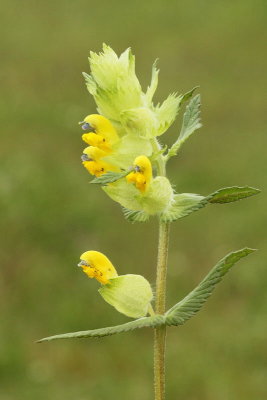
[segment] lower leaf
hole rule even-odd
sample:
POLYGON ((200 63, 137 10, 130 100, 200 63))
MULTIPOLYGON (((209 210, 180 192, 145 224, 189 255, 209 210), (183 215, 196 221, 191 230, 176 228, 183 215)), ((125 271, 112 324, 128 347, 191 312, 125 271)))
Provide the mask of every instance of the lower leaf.
POLYGON ((230 253, 215 265, 215 266, 196 288, 191 292, 182 300, 166 312, 166 325, 182 325, 199 311, 212 293, 216 285, 221 281, 223 277, 233 266, 237 261, 255 251, 255 249, 245 248, 234 252, 230 253))
POLYGON ((115 326, 102 328, 98 329, 84 331, 74 332, 62 334, 46 337, 38 341, 37 344, 45 341, 49 341, 63 339, 84 338, 93 337, 97 337, 97 338, 116 334, 131 331, 136 329, 143 328, 147 327, 154 328, 161 325, 164 325, 165 321, 164 316, 160 315, 156 315, 154 316, 141 318, 127 323, 115 326))

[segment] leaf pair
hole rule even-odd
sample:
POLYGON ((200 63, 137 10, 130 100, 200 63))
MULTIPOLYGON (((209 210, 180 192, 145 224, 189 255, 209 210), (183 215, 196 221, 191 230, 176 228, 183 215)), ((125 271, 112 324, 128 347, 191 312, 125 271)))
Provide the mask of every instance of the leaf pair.
POLYGON ((130 331, 137 329, 146 327, 155 328, 162 325, 171 326, 175 326, 182 325, 199 311, 210 296, 218 283, 222 280, 223 276, 230 270, 237 261, 255 251, 254 249, 245 248, 229 254, 217 263, 214 267, 195 289, 189 293, 186 297, 176 304, 163 315, 156 315, 154 316, 141 318, 127 323, 115 326, 91 330, 56 335, 44 338, 38 341, 39 342, 50 341, 58 339, 87 338, 90 337, 102 337, 130 331))

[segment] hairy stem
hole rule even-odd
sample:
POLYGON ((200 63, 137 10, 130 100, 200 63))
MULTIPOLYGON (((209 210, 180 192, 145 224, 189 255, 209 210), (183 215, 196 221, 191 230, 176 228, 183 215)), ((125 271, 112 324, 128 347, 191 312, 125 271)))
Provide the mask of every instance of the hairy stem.
MULTIPOLYGON (((167 264, 169 233, 169 223, 160 222, 159 233, 158 255, 157 268, 156 293, 155 310, 157 314, 164 314, 165 310, 166 284, 167 264)), ((154 338, 154 378, 155 400, 164 400, 165 396, 165 353, 166 331, 166 326, 161 326, 155 329, 154 338)))
MULTIPOLYGON (((166 282, 168 250, 169 236, 169 223, 161 222, 160 220, 159 231, 158 253, 157 266, 156 290, 155 309, 156 314, 165 314, 166 282)), ((162 326, 155 328, 154 337, 154 378, 155 400, 164 400, 165 396, 165 354, 166 332, 166 326, 162 326)), ((162 155, 159 155, 157 162, 157 166, 158 174, 162 176, 166 176, 165 161, 162 155)), ((160 150, 160 145, 155 138, 152 142, 153 151, 156 152, 160 150)))

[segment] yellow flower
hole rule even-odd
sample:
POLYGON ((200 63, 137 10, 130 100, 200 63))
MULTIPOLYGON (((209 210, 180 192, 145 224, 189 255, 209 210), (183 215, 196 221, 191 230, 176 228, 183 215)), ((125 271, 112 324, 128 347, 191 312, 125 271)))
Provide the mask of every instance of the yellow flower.
POLYGON ((143 317, 149 313, 153 312, 151 302, 153 299, 153 293, 150 284, 143 276, 130 274, 118 276, 115 268, 105 255, 96 251, 87 251, 81 255, 81 262, 77 265, 81 267, 88 277, 97 279, 102 285, 98 290, 103 299, 118 311, 130 317, 135 318, 143 317))
POLYGON ((126 180, 130 183, 134 183, 137 189, 138 189, 142 192, 145 192, 148 188, 152 178, 152 167, 150 161, 146 156, 142 155, 137 157, 134 161, 134 171, 127 175, 126 180))
POLYGON ((83 152, 82 158, 82 162, 84 166, 88 171, 91 174, 97 177, 101 176, 101 175, 106 173, 109 171, 118 171, 118 168, 102 160, 102 158, 106 156, 106 153, 102 150, 96 147, 90 146, 86 148, 85 148, 83 152))
POLYGON ((110 283, 109 279, 117 277, 118 275, 114 267, 107 257, 103 254, 99 252, 95 251, 86 251, 80 256, 81 262, 77 265, 81 267, 89 278, 94 278, 104 285, 110 283))
POLYGON ((108 154, 108 153, 112 152, 112 147, 119 139, 119 138, 115 129, 109 120, 101 115, 97 114, 88 115, 84 120, 82 124, 82 129, 89 132, 82 134, 82 139, 88 144, 92 146, 97 147, 104 151, 108 154))

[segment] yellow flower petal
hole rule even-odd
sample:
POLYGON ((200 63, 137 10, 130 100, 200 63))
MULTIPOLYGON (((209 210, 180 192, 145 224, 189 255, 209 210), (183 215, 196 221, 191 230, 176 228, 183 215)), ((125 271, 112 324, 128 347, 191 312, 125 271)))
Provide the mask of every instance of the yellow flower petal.
POLYGON ((88 123, 94 130, 95 134, 96 134, 103 137, 107 143, 107 144, 112 146, 114 144, 119 140, 119 138, 115 129, 112 124, 108 119, 101 115, 97 114, 92 114, 85 117, 84 122, 88 123))
POLYGON ((99 252, 95 251, 87 251, 81 255, 80 260, 81 258, 81 263, 79 264, 82 268, 89 278, 94 278, 98 280, 101 284, 105 285, 109 283, 109 279, 117 277, 118 275, 114 267, 107 257, 103 254, 99 252))
POLYGON ((135 183, 136 188, 140 190, 140 191, 144 193, 147 190, 152 179, 152 167, 150 161, 146 156, 142 155, 136 158, 134 162, 134 170, 136 171, 129 173, 131 174, 127 175, 126 180, 130 183, 135 183))
POLYGON ((83 156, 82 158, 84 167, 88 170, 89 173, 97 177, 101 176, 101 175, 106 173, 109 171, 118 171, 118 168, 102 160, 102 158, 106 156, 106 152, 97 147, 91 146, 90 146, 85 149, 84 148, 83 154, 87 156, 88 159, 83 159, 83 156))

